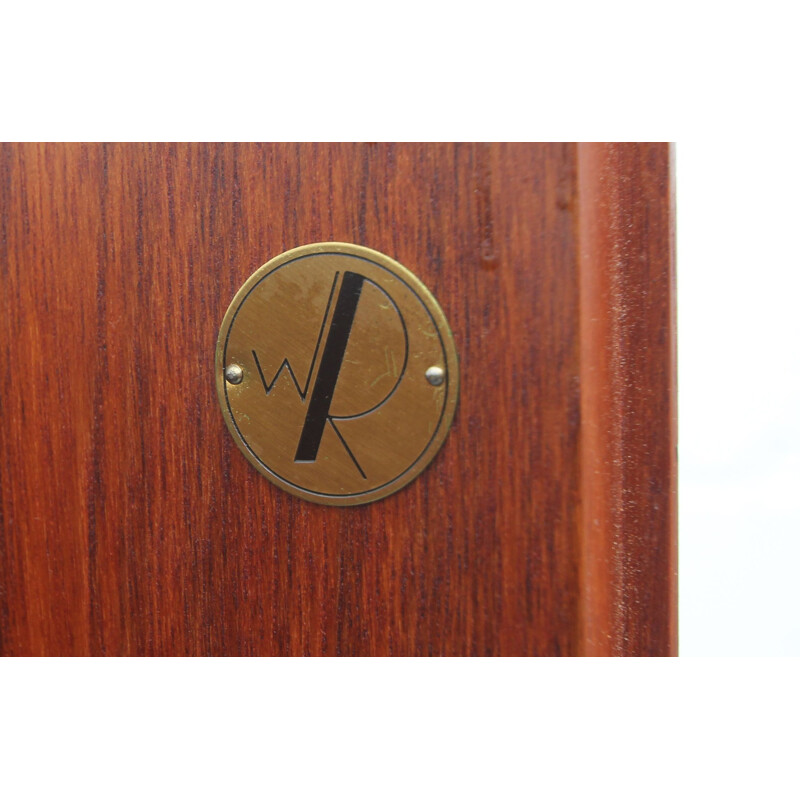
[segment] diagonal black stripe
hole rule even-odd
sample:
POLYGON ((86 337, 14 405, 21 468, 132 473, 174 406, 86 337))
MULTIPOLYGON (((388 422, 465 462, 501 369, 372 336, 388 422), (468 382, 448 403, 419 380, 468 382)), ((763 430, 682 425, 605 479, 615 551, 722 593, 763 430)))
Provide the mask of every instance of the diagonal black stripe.
POLYGON ((364 280, 364 276, 348 271, 344 274, 319 368, 309 404, 305 421, 296 452, 295 461, 312 462, 316 460, 319 447, 329 413, 333 395, 343 360, 364 280))
POLYGON ((330 309, 331 304, 337 284, 340 273, 337 271, 334 276, 334 280, 330 291, 321 327, 320 328, 314 352, 304 388, 301 394, 303 401, 305 400, 318 355, 320 345, 330 309))

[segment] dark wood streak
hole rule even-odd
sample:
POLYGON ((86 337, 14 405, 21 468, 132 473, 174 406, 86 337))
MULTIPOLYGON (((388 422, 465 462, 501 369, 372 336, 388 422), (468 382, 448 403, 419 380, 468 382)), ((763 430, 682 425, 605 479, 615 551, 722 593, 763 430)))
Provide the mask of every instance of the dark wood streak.
POLYGON ((374 655, 656 654, 675 653, 674 340, 671 179, 667 146, 338 144, 268 145, 27 145, 0 146, 0 277, 5 312, 0 317, 0 350, 6 366, 0 379, 0 651, 5 655, 374 655), (383 251, 414 271, 438 297, 454 331, 462 365, 462 398, 451 435, 427 472, 400 493, 365 508, 316 507, 277 490, 245 462, 224 427, 211 372, 219 323, 238 286, 268 258, 302 243, 335 240, 354 242, 383 251))

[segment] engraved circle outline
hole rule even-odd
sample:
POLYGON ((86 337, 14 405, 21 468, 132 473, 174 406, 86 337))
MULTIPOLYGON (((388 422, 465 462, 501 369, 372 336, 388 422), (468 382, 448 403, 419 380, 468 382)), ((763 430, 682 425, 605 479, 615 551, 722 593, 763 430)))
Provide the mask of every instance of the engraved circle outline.
POLYGON ((227 349, 232 329, 240 310, 251 294, 262 282, 284 267, 301 260, 319 256, 342 255, 369 263, 401 281, 420 303, 429 317, 437 334, 444 358, 447 379, 445 383, 445 395, 437 424, 430 438, 420 454, 405 470, 387 482, 361 492, 338 494, 315 491, 292 482, 267 465, 252 449, 240 430, 233 413, 228 395, 228 387, 224 384, 224 394, 229 418, 235 429, 239 439, 258 464, 281 482, 309 496, 342 499, 365 497, 392 485, 401 479, 418 464, 428 451, 437 436, 448 407, 448 397, 450 389, 450 375, 447 350, 436 320, 425 302, 413 286, 408 283, 401 274, 369 258, 348 251, 325 250, 299 255, 278 265, 257 280, 238 304, 228 325, 222 355, 222 367, 227 363, 227 349))

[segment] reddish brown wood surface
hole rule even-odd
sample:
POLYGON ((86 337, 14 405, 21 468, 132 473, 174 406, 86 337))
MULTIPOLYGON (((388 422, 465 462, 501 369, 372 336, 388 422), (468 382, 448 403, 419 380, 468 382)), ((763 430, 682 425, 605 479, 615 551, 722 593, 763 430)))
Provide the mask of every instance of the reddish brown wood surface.
POLYGON ((674 653, 674 340, 669 153, 665 145, 631 145, 585 150, 572 145, 2 145, 0 151, 0 350, 5 365, 0 383, 0 647, 5 655, 485 654, 674 653), (449 319, 462 360, 462 396, 451 435, 429 469, 401 493, 362 509, 318 507, 283 493, 256 473, 230 440, 217 404, 212 371, 216 334, 226 306, 245 277, 272 256, 299 244, 331 240, 354 242, 385 252, 413 270, 433 290, 449 319))
POLYGON ((592 143, 578 146, 579 243, 581 326, 581 493, 583 517, 581 527, 581 651, 590 655, 664 654, 677 652, 676 442, 674 237, 670 150, 664 146, 639 146, 592 143))

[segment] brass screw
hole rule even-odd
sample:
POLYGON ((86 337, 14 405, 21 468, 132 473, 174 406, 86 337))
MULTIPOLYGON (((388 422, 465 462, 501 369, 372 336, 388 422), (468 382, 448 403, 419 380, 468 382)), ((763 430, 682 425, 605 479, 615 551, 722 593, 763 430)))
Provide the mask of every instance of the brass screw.
POLYGON ((430 384, 434 386, 439 386, 444 382, 445 376, 444 369, 438 366, 432 366, 427 369, 425 375, 430 384))
POLYGON ((237 385, 241 383, 243 379, 243 370, 239 365, 231 364, 225 370, 225 378, 229 384, 237 385))

